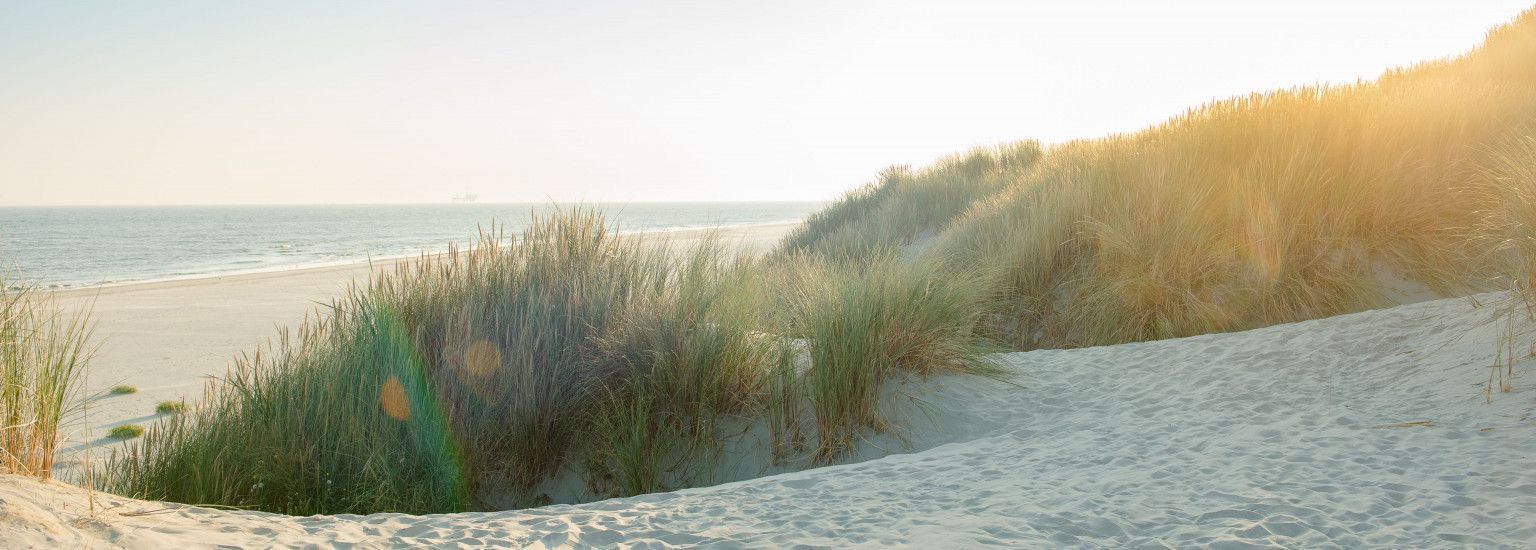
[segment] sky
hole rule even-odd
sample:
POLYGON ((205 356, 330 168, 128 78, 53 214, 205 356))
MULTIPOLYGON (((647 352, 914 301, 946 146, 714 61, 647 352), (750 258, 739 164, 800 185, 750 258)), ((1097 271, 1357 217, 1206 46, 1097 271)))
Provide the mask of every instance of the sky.
POLYGON ((857 186, 891 164, 919 165, 976 146, 1026 139, 1054 142, 1137 130, 1210 100, 1297 85, 1373 78, 1388 68, 1464 52, 1530 4, 1508 1, 1006 1, 392 2, 265 1, 261 2, 44 2, 0 0, 0 205, 439 203, 469 191, 485 202, 827 200, 857 186))

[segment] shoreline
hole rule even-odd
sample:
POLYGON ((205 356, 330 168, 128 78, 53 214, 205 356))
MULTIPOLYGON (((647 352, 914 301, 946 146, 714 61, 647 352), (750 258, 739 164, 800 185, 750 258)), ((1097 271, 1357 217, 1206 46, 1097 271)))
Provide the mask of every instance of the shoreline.
MULTIPOLYGON (((205 281, 216 281, 246 277, 279 276, 312 271, 359 269, 372 264, 393 266, 401 261, 444 254, 448 251, 430 249, 410 254, 397 254, 313 263, 302 263, 174 276, 75 285, 47 286, 39 285, 33 288, 34 292, 62 298, 71 298, 82 293, 113 290, 128 287, 145 287, 205 281)), ((621 236, 671 239, 682 238, 700 238, 711 232, 724 234, 756 231, 783 230, 786 234, 788 229, 800 225, 804 221, 796 220, 699 227, 683 227, 660 229, 630 230, 619 229, 617 233, 621 236)))

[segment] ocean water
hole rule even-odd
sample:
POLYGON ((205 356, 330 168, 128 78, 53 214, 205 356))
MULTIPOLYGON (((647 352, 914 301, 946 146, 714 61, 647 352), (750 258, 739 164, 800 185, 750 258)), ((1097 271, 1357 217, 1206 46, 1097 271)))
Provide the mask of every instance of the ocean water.
MULTIPOLYGON (((494 221, 510 234, 521 230, 533 214, 545 215, 565 206, 546 204, 127 207, 0 207, 0 270, 8 286, 24 283, 59 288, 194 277, 334 264, 444 250, 450 245, 472 242, 480 228, 494 221)), ((758 202, 754 203, 672 203, 584 204, 580 207, 601 210, 612 225, 625 232, 667 230, 798 221, 824 205, 816 202, 758 202)))

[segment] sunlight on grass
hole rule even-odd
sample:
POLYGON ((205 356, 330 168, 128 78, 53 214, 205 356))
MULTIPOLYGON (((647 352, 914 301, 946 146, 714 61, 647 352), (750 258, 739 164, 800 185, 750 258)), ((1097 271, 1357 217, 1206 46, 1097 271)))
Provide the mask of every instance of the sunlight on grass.
POLYGON ((913 179, 963 197, 942 203, 971 206, 914 249, 935 260, 991 272, 1001 300, 993 318, 994 331, 1020 348, 1098 345, 1236 330, 1338 314, 1384 305, 1382 275, 1393 272, 1447 295, 1465 288, 1489 288, 1492 266, 1470 241, 1486 212, 1530 197, 1501 198, 1479 191, 1475 183, 1502 143, 1530 135, 1536 112, 1536 13, 1532 11, 1490 33, 1484 46, 1466 55, 1389 72, 1377 81, 1343 86, 1312 86, 1246 96, 1205 105, 1142 132, 1052 145, 1020 171, 967 171, 963 161, 949 160, 923 171, 895 170, 884 175, 879 186, 856 191, 786 241, 785 251, 810 250, 837 261, 913 240, 910 233, 895 241, 878 231, 841 231, 843 227, 920 226, 883 206, 895 202, 931 203, 932 190, 915 190, 913 179))

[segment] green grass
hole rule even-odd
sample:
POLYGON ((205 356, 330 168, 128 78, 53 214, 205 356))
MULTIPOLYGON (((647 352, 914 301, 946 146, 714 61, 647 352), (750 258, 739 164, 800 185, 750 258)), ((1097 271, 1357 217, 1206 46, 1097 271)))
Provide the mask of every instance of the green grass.
POLYGON ((117 385, 109 389, 110 395, 125 395, 137 393, 138 389, 136 387, 128 385, 117 385))
POLYGON ((58 310, 49 299, 34 295, 30 288, 15 289, 0 281, 0 472, 49 478, 59 437, 58 428, 80 401, 80 392, 91 351, 88 312, 66 315, 58 310))
POLYGON ((185 401, 162 401, 156 405, 155 410, 156 414, 179 414, 184 412, 189 408, 185 401))
POLYGON ((327 319, 307 325, 269 350, 241 358, 222 381, 212 384, 199 407, 166 419, 112 460, 103 486, 115 493, 150 499, 219 504, 294 514, 390 512, 422 513, 523 506, 547 502, 544 484, 577 475, 592 499, 708 484, 729 438, 756 423, 776 425, 774 441, 791 441, 803 433, 836 434, 804 453, 811 462, 830 460, 863 430, 882 429, 869 391, 833 404, 826 395, 836 377, 856 378, 861 391, 892 377, 893 372, 950 372, 970 358, 948 355, 980 349, 972 326, 980 316, 970 278, 942 278, 916 269, 815 271, 817 292, 796 295, 793 308, 780 298, 796 293, 779 267, 737 254, 714 241, 677 251, 616 234, 591 212, 574 212, 536 221, 514 242, 492 232, 473 248, 408 264, 335 302, 327 319), (820 348, 858 347, 858 357, 835 353, 808 374, 785 369, 792 336, 820 340, 863 339, 855 346, 826 341, 820 348), (814 314, 819 303, 868 313, 877 324, 852 334, 828 330, 814 314), (782 410, 813 408, 816 427, 783 421, 782 410), (859 407, 857 416, 832 407, 859 407), (865 377, 850 371, 881 368, 865 377))
POLYGON ((135 424, 126 424, 113 427, 109 431, 109 437, 113 439, 126 440, 136 438, 142 435, 145 431, 143 427, 135 424))
POLYGON ((988 307, 988 290, 980 273, 948 270, 923 263, 884 258, 865 266, 854 267, 843 264, 823 264, 802 258, 796 294, 792 295, 793 328, 808 341, 807 374, 799 381, 814 416, 815 457, 824 462, 846 456, 866 430, 881 432, 889 429, 879 411, 879 389, 890 379, 909 374, 960 373, 995 374, 995 368, 982 357, 999 348, 976 332, 988 307))

